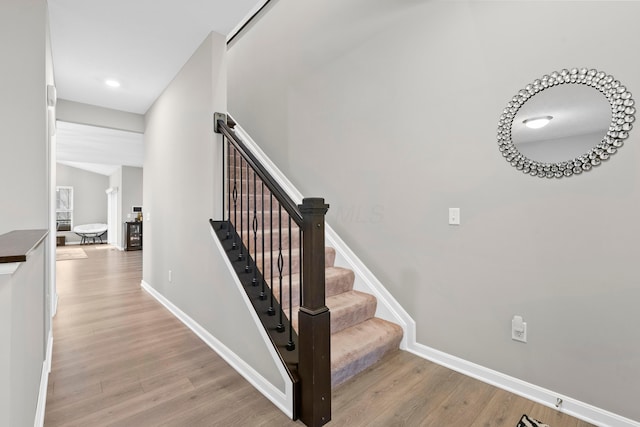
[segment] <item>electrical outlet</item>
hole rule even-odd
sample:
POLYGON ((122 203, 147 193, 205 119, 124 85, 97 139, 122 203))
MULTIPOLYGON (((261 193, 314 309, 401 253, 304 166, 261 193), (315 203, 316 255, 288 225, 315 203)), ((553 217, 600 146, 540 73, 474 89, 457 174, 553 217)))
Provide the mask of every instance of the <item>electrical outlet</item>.
POLYGON ((523 317, 515 315, 512 320, 512 340, 518 341, 526 343, 527 341, 527 323, 523 321, 523 317))
POLYGON ((512 339, 516 341, 519 341, 525 343, 527 342, 527 326, 526 322, 523 322, 521 330, 512 330, 512 339))

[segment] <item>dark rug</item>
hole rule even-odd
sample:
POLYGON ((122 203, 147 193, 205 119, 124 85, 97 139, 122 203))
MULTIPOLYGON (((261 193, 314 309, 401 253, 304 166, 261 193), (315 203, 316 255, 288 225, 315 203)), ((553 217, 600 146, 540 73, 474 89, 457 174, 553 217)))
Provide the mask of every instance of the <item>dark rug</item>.
POLYGON ((550 427, 549 425, 541 422, 528 416, 526 414, 522 416, 516 427, 550 427))

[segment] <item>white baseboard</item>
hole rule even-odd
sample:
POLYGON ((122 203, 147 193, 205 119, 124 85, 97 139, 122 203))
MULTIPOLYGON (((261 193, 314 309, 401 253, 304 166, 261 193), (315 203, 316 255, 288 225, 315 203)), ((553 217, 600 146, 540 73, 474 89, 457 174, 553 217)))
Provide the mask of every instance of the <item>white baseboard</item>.
POLYGON ((46 354, 42 369, 40 385, 34 423, 34 427, 42 427, 44 424, 49 375, 51 370, 53 339, 52 331, 49 332, 47 343, 46 354))
POLYGON ((287 387, 287 394, 280 391, 236 354, 189 316, 181 310, 146 282, 143 280, 141 283, 142 288, 169 310, 171 313, 190 329, 205 343, 221 357, 260 392, 288 416, 292 419, 292 387, 287 387))
POLYGON ((423 345, 414 341, 407 350, 412 353, 438 364, 463 374, 546 406, 601 427, 640 427, 640 423, 555 392, 518 379, 423 345), (560 407, 556 407, 557 398, 563 399, 560 407))

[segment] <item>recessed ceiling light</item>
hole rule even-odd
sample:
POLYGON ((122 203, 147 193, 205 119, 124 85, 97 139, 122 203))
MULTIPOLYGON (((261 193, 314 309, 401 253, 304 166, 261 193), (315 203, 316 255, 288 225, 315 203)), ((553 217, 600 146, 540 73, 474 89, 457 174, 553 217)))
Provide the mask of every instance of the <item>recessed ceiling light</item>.
POLYGON ((120 82, 116 81, 118 80, 110 79, 108 79, 104 81, 106 85, 113 88, 117 88, 121 86, 120 82))
POLYGON ((537 117, 523 120, 523 122, 528 128, 535 129, 539 129, 545 126, 551 121, 553 117, 551 116, 543 116, 541 117, 537 117))

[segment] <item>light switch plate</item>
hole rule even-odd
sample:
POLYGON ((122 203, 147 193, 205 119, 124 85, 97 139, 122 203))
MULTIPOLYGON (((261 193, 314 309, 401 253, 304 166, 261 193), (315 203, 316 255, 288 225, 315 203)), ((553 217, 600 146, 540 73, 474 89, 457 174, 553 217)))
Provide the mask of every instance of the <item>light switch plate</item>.
POLYGON ((452 225, 460 225, 460 208, 449 208, 449 224, 452 225))

